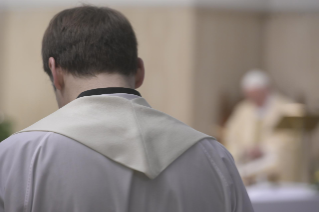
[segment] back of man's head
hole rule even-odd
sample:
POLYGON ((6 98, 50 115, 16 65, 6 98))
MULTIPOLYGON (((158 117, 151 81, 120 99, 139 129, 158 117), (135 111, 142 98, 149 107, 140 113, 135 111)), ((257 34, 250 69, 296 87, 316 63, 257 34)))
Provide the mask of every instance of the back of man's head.
POLYGON ((56 65, 68 73, 78 77, 87 76, 91 76, 102 73, 116 73, 127 76, 135 74, 137 70, 137 42, 135 34, 128 20, 119 12, 109 8, 104 7, 82 6, 62 11, 53 17, 44 35, 42 43, 42 55, 44 70, 52 80, 52 74, 48 62, 49 58, 53 56, 56 65))

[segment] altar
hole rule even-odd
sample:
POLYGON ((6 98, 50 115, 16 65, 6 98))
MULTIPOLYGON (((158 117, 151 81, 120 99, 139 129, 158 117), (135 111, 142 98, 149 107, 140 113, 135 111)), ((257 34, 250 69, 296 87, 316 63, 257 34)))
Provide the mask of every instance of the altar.
POLYGON ((247 187, 247 191, 249 195, 254 208, 255 212, 319 212, 319 190, 317 190, 313 187, 309 185, 305 184, 300 184, 284 183, 278 184, 265 183, 261 184, 247 187))

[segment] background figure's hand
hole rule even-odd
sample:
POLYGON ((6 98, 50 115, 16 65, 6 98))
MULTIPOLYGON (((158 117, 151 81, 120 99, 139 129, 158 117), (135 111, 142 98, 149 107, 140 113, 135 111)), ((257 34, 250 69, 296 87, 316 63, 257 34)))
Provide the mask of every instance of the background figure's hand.
POLYGON ((264 153, 263 152, 259 146, 256 146, 252 148, 247 151, 247 157, 250 159, 248 160, 253 160, 263 157, 264 153))

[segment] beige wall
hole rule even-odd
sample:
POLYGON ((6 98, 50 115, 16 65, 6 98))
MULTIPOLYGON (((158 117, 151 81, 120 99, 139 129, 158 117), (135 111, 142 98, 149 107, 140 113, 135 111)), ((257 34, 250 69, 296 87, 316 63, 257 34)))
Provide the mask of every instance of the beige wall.
POLYGON ((139 56, 144 59, 146 68, 146 78, 143 86, 139 89, 144 97, 148 100, 151 105, 155 108, 173 116, 188 124, 192 124, 192 115, 191 113, 193 105, 192 101, 193 81, 193 62, 194 64, 193 53, 195 32, 194 19, 194 10, 191 8, 122 8, 118 9, 125 14, 131 22, 136 32, 139 43, 139 56))
MULTIPOLYGON (((270 14, 265 21, 264 26, 263 61, 263 65, 271 74, 274 80, 276 86, 281 92, 298 101, 302 100, 306 105, 310 113, 319 114, 319 34, 319 13, 277 13, 275 14, 270 14)), ((318 128, 312 136, 312 141, 315 148, 312 148, 316 155, 319 156, 319 130, 318 128)))
MULTIPOLYGON (((3 95, 4 88, 3 85, 4 80, 3 75, 4 71, 3 66, 4 46, 4 44, 3 31, 0 30, 0 112, 2 107, 3 109, 3 102, 1 98, 3 95)), ((0 8, 0 29, 2 29, 4 28, 4 13, 0 8)))
POLYGON ((282 13, 269 15, 264 24, 264 32, 265 30, 263 49, 263 66, 270 72, 274 79, 276 86, 284 93, 295 99, 303 99, 311 111, 315 112, 319 110, 319 95, 315 91, 319 90, 319 14, 312 13, 310 14, 288 13, 282 13))
POLYGON ((194 99, 195 105, 192 113, 194 120, 194 127, 209 134, 213 133, 213 128, 220 119, 220 104, 221 98, 228 98, 231 103, 241 95, 239 88, 239 81, 244 72, 250 69, 260 67, 261 55, 261 15, 255 13, 225 12, 220 12, 210 9, 198 9, 196 15, 196 39, 194 77, 195 81, 194 90, 194 99))
POLYGON ((40 54, 41 52, 41 45, 42 35, 51 17, 55 13, 52 11, 6 11, 4 18, 5 24, 1 31, 3 34, 3 55, 2 59, 3 63, 1 75, 2 75, 2 94, 1 99, 2 105, 2 109, 10 119, 14 121, 15 130, 19 130, 44 117, 57 109, 52 88, 48 77, 43 73, 40 54))

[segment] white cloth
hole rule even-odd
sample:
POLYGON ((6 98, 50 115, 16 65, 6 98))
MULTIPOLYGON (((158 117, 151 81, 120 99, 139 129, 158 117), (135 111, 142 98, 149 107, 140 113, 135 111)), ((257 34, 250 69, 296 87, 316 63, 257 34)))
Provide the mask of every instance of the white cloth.
POLYGON ((142 172, 151 178, 154 178, 174 160, 190 147, 200 140, 209 136, 195 130, 170 116, 151 108, 144 98, 128 99, 116 96, 104 95, 95 95, 78 98, 52 114, 23 130, 20 132, 35 131, 44 131, 55 132, 73 139, 87 146, 109 158, 132 169, 142 172))
MULTIPOLYGON (((177 128, 177 132, 186 133, 187 136, 200 135, 200 141, 196 141, 186 149, 182 141, 175 142, 184 135, 170 134, 175 131, 168 130, 169 133, 165 135, 164 127, 154 120, 158 127, 149 127, 153 124, 143 115, 138 113, 146 125, 140 125, 142 134, 160 138, 163 140, 154 140, 150 137, 145 137, 144 144, 152 145, 136 152, 141 152, 152 149, 149 163, 164 169, 154 175, 148 176, 148 169, 136 171, 124 160, 117 161, 116 159, 127 156, 118 153, 126 153, 127 148, 122 144, 123 151, 119 151, 120 146, 114 149, 115 155, 105 156, 102 151, 92 148, 86 138, 81 141, 71 138, 76 135, 72 132, 70 137, 57 132, 47 130, 41 131, 29 128, 29 132, 22 132, 14 135, 0 143, 0 212, 90 212, 112 211, 121 212, 209 212, 248 212, 253 211, 250 201, 233 161, 232 157, 224 147, 212 138, 206 137, 196 131, 189 133, 191 129, 179 122, 172 121, 171 117, 157 111, 156 119, 161 120, 171 128, 177 128), (166 156, 170 158, 175 157, 173 161, 167 162, 166 156), (161 142, 162 146, 153 142, 161 142), (164 161, 164 164, 156 165, 156 164, 164 161), (145 132, 149 130, 153 132, 145 132)), ((112 139, 116 134, 120 140, 131 125, 124 122, 120 125, 116 122, 108 122, 106 129, 110 128, 114 131, 109 133, 112 139)), ((87 114, 76 113, 78 125, 85 124, 88 120, 80 118, 93 113, 102 126, 104 118, 98 119, 104 109, 104 105, 100 105, 102 110, 95 108, 86 111, 87 114)), ((101 102, 95 101, 97 96, 79 98, 76 102, 96 102, 99 106, 101 102)), ((99 131, 91 129, 81 128, 92 137, 98 136, 99 131)), ((61 116, 59 121, 61 125, 69 122, 68 117, 61 116)), ((144 100, 141 98, 125 99, 125 101, 144 100)), ((152 116, 150 107, 148 107, 143 109, 152 116)), ((108 143, 108 137, 104 137, 102 143, 108 143)), ((117 98, 121 105, 123 103, 122 99, 117 98)), ((114 100, 114 96, 105 98, 114 100)), ((139 142, 135 138, 130 142, 139 142)), ((124 112, 125 116, 130 115, 124 112)))
POLYGON ((255 185, 247 188, 248 193, 252 202, 255 212, 312 212, 318 212, 319 206, 319 192, 312 187, 306 184, 296 184, 288 183, 272 184, 264 183, 259 185, 255 185))

